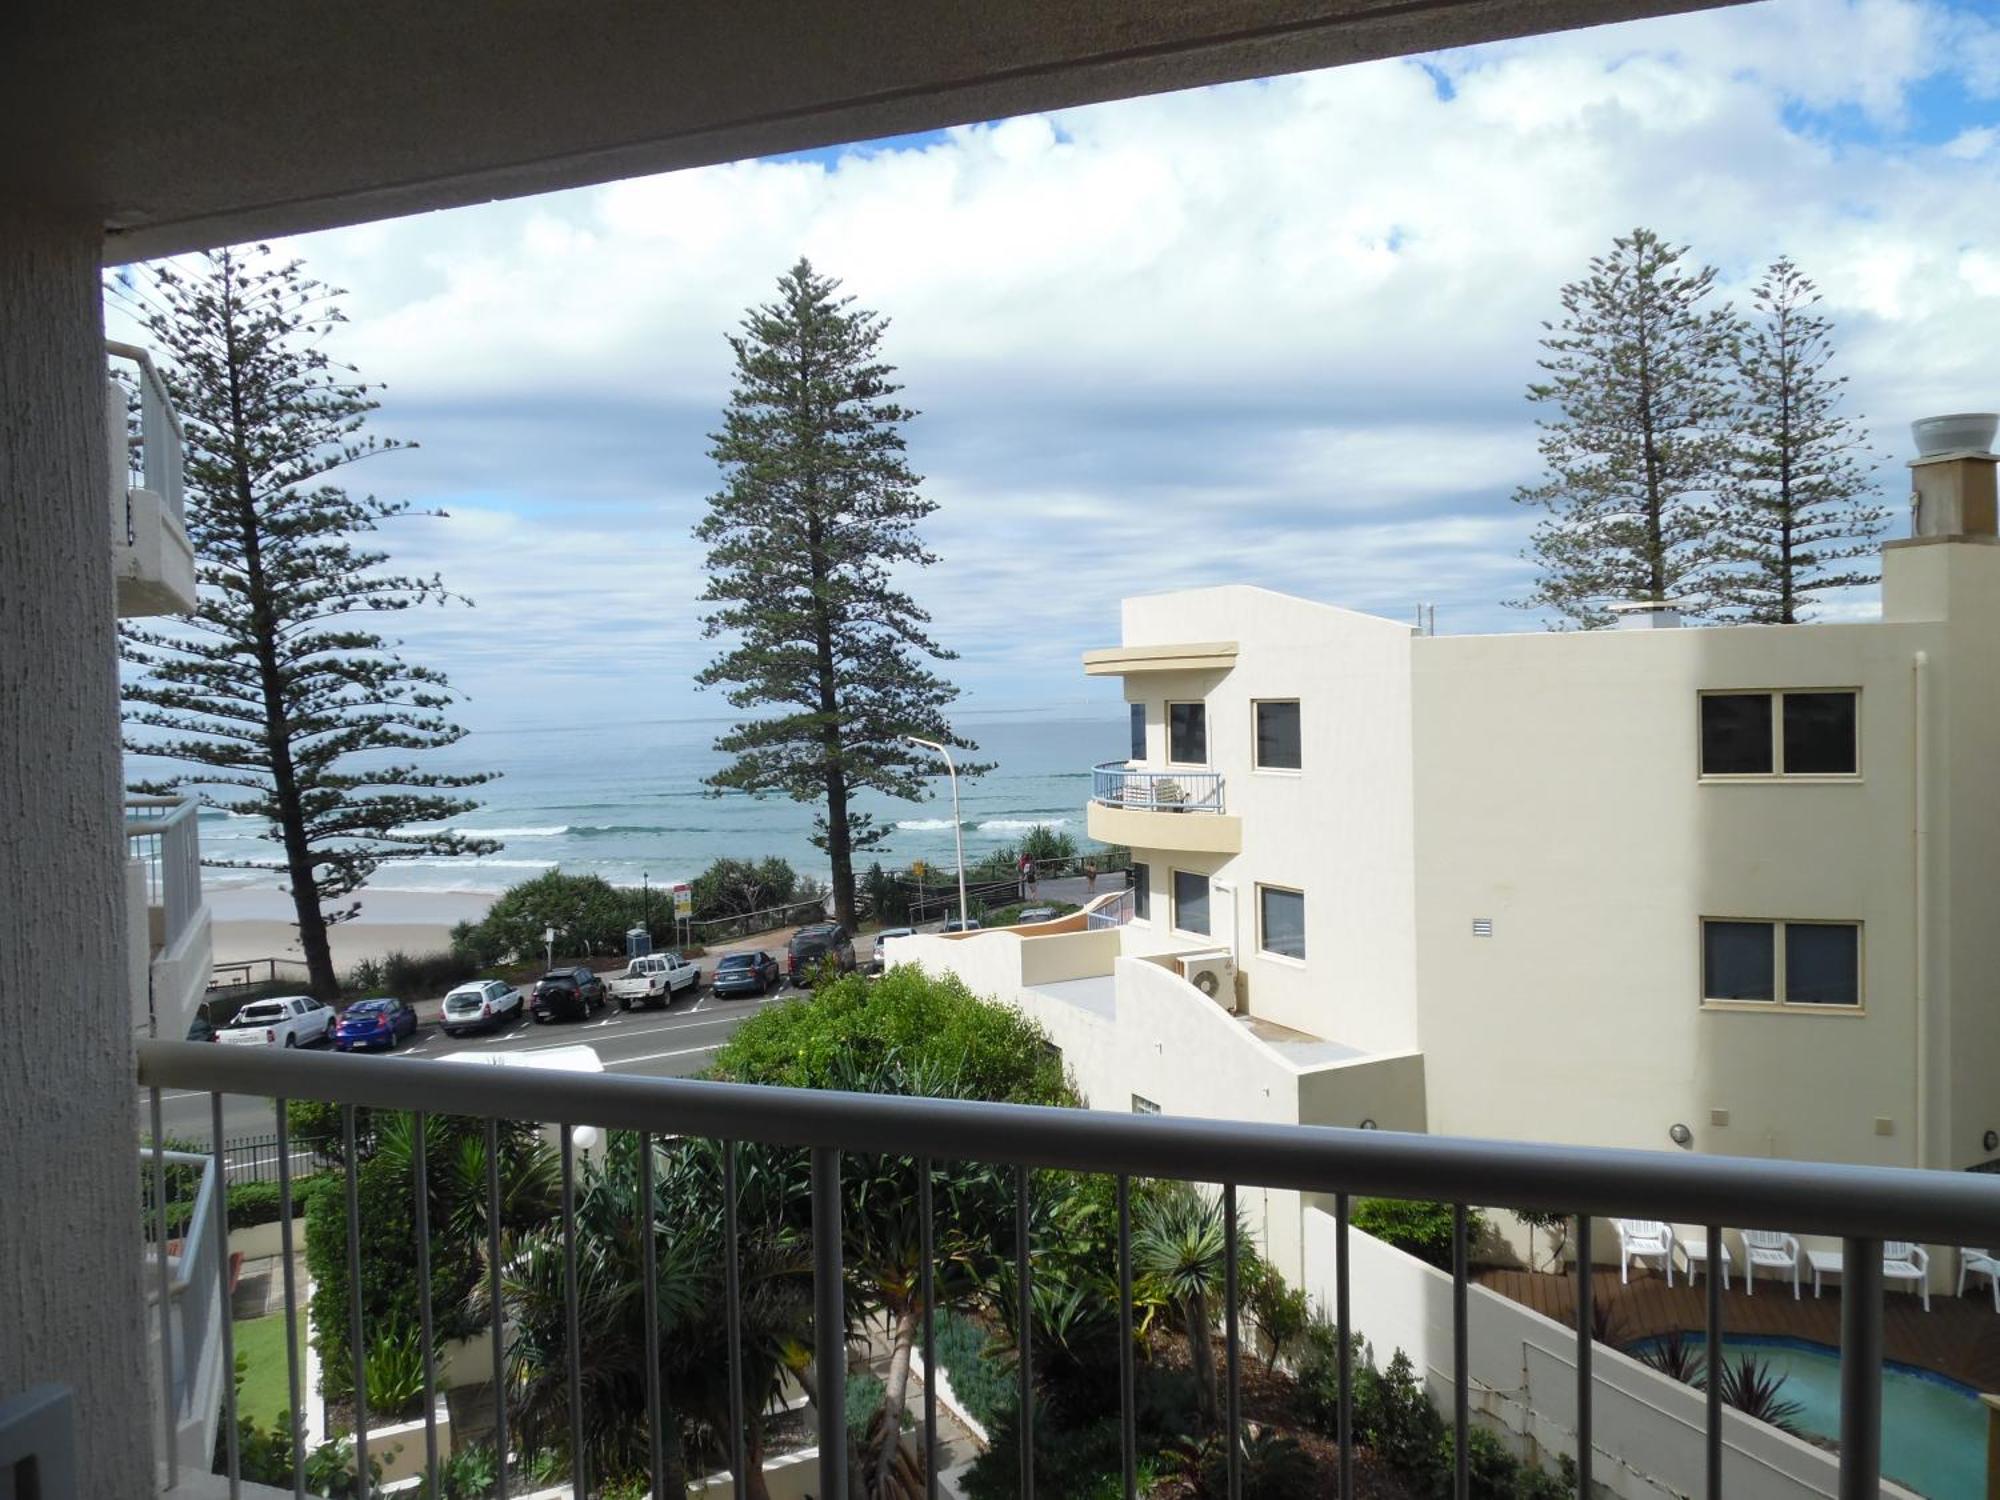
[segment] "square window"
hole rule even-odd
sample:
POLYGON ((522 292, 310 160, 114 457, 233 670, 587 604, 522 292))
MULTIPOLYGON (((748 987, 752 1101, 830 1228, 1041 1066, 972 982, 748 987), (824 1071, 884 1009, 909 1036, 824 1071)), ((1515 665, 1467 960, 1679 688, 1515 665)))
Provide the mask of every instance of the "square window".
POLYGON ((1193 765, 1207 765, 1205 703, 1169 703, 1169 761, 1176 764, 1193 765))
POLYGON ((1301 961, 1305 958, 1304 897, 1302 892, 1272 887, 1259 887, 1260 947, 1264 952, 1301 961))
POLYGON ((1770 693, 1704 694, 1700 700, 1701 730, 1701 774, 1706 776, 1770 774, 1774 769, 1772 758, 1772 709, 1770 693))
POLYGON ((1255 765, 1260 769, 1299 770, 1302 765, 1300 725, 1300 704, 1296 701, 1269 701, 1255 704, 1255 765))
POLYGON ((1856 721, 1857 695, 1850 691, 1831 692, 1784 692, 1782 718, 1784 770, 1786 774, 1854 774, 1858 768, 1856 721))
POLYGON ((1150 871, 1147 865, 1135 862, 1130 869, 1130 886, 1133 896, 1133 911, 1137 918, 1146 919, 1150 918, 1150 871))
POLYGON ((1710 1000, 1771 1001, 1776 999, 1774 924, 1770 922, 1710 921, 1703 922, 1703 996, 1710 1000))
POLYGON ((1145 708, 1142 703, 1132 703, 1130 707, 1130 738, 1129 759, 1142 762, 1146 757, 1146 717, 1145 708))
POLYGON ((1836 923, 1787 923, 1785 931, 1785 999, 1788 1004, 1857 1006, 1860 1002, 1859 959, 1859 929, 1857 925, 1836 923))
POLYGON ((1144 1096, 1135 1093, 1131 1095, 1132 1107, 1132 1112, 1136 1114, 1157 1115, 1161 1113, 1161 1106, 1156 1102, 1144 1096))
POLYGON ((1209 879, 1203 875, 1175 870, 1173 874, 1173 925, 1176 929, 1200 935, 1208 935, 1210 931, 1209 898, 1209 879))

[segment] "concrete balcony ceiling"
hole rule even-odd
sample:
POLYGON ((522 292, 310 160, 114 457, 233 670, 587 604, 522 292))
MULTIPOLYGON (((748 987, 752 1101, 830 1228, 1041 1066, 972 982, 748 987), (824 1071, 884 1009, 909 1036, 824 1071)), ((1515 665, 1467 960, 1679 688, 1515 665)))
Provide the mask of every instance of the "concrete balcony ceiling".
POLYGON ((608 0, 583 8, 550 0, 368 0, 311 9, 238 0, 165 8, 29 0, 9 13, 0 63, 0 197, 35 200, 103 222, 111 263, 742 158, 1608 22, 1706 8, 1718 0, 1186 0, 1140 7, 1118 0, 989 0, 976 6, 893 0, 857 7, 760 0, 727 6, 608 0))

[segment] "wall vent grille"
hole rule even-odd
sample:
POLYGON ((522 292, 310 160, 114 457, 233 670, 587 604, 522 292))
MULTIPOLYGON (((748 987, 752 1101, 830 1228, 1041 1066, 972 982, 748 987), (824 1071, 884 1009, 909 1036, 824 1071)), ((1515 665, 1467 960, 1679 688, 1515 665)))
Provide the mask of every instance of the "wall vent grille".
POLYGON ((1472 925, 1472 935, 1481 938, 1489 938, 1493 936, 1494 926, 1492 918, 1473 918, 1472 925))

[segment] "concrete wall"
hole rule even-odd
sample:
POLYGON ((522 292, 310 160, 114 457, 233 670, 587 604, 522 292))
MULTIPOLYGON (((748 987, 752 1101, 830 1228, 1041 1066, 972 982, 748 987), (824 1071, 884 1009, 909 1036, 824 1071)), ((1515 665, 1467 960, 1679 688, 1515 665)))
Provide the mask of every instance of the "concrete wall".
POLYGON ((1415 649, 1419 986, 1434 1132, 1668 1149, 1670 1127, 1686 1124, 1699 1151, 1894 1165, 1914 1163, 1917 1131, 1913 813, 1913 657, 1944 644, 1936 624, 1865 624, 1422 639, 1415 649), (1698 775, 1698 693, 1707 688, 1859 687, 1862 770, 1858 777, 1719 782, 1698 775), (1853 919, 1862 923, 1863 1005, 1813 1010, 1715 1006, 1701 1000, 1701 917, 1853 919))
POLYGON ((71 1386, 79 1399, 79 1494, 128 1496, 149 1493, 154 1482, 141 1260, 127 943, 118 720, 99 279, 100 224, 43 214, 17 200, 0 204, 0 644, 0 912, 0 1002, 9 1018, 0 1049, 0 1198, 8 1207, 0 1244, 0 1399, 44 1381, 71 1386))
MULTIPOLYGON (((1554 1472, 1559 1455, 1576 1453, 1576 1375, 1574 1334, 1566 1327, 1476 1285, 1468 1290, 1468 1361, 1474 1418, 1512 1438, 1515 1451, 1554 1472)), ((1696 1390, 1599 1343, 1593 1348, 1593 1475, 1599 1486, 1631 1500, 1659 1500, 1705 1493, 1704 1397, 1696 1390)), ((1453 1358, 1450 1277, 1361 1232, 1350 1230, 1351 1324, 1368 1341, 1376 1368, 1386 1367, 1397 1349, 1406 1352, 1442 1413, 1451 1414, 1453 1358)), ((1723 1473, 1725 1494, 1745 1500, 1799 1500, 1836 1493, 1837 1458, 1824 1450, 1725 1408, 1723 1473)), ((1305 1211, 1305 1289, 1329 1311, 1335 1299, 1333 1215, 1313 1205, 1305 1211)), ((1883 1494, 1903 1497, 1909 1492, 1885 1481, 1883 1494)))
MULTIPOLYGON (((1133 673, 1124 678, 1127 701, 1146 704, 1149 768, 1168 768, 1167 702, 1206 701, 1209 767, 1224 775, 1227 812, 1242 818, 1242 853, 1233 857, 1134 849, 1134 857, 1152 867, 1152 926, 1167 928, 1173 867, 1234 883, 1234 942, 1251 1012, 1283 1025, 1379 1053, 1416 1047, 1410 717, 1410 628, 1388 621, 1251 587, 1225 587, 1130 599, 1124 602, 1122 645, 1131 646, 1194 640, 1234 640, 1239 654, 1227 671, 1133 673), (1262 953, 1258 940, 1257 882, 1300 890, 1305 894, 1306 963, 1262 953), (1293 698, 1300 701, 1302 770, 1258 770, 1254 764, 1254 701, 1293 698)), ((1220 909, 1230 898, 1217 889, 1210 904, 1220 909)))

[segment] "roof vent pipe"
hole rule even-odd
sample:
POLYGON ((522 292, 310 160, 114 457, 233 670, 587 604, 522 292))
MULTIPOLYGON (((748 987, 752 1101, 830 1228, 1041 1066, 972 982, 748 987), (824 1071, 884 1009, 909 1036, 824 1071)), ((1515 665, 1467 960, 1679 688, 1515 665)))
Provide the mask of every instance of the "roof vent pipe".
POLYGON ((1683 622, 1678 600, 1646 600, 1616 603, 1608 606, 1615 619, 1615 627, 1622 630, 1679 628, 1683 622))

